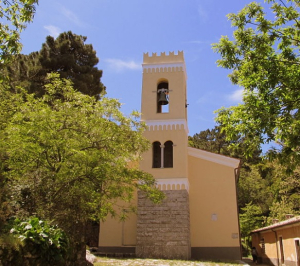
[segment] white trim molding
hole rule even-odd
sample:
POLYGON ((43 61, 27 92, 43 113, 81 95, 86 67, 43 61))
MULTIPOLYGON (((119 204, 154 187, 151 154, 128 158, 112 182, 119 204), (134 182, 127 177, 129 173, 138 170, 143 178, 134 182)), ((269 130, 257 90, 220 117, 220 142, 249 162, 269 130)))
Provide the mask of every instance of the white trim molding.
POLYGON ((187 121, 184 119, 170 119, 166 120, 148 120, 144 121, 148 127, 148 131, 161 130, 175 130, 180 129, 181 126, 183 126, 187 134, 189 133, 187 121))
POLYGON ((217 154, 210 152, 194 148, 190 147, 188 147, 188 155, 198 158, 206 160, 212 162, 220 164, 226 166, 234 168, 238 168, 240 163, 240 160, 235 158, 228 157, 223 155, 217 154))
POLYGON ((162 178, 157 178, 156 181, 156 186, 161 190, 177 190, 186 189, 189 193, 189 183, 188 178, 168 178, 160 179, 162 178))
POLYGON ((185 78, 187 81, 186 66, 184 62, 173 62, 165 63, 161 62, 163 63, 157 63, 153 64, 149 63, 142 63, 143 73, 151 73, 170 72, 183 71, 185 76, 185 78))

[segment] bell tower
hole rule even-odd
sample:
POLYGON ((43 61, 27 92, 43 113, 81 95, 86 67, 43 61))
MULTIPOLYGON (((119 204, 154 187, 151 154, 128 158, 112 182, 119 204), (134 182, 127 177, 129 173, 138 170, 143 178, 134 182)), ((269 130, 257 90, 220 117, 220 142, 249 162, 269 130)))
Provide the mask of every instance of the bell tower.
POLYGON ((144 135, 151 142, 152 148, 144 154, 140 165, 140 169, 153 175, 160 190, 164 191, 166 198, 161 204, 157 205, 150 202, 142 193, 138 193, 137 241, 136 250, 137 257, 177 259, 190 259, 190 233, 188 163, 188 128, 187 123, 186 70, 183 52, 178 51, 178 55, 171 51, 167 56, 164 52, 159 55, 153 53, 151 57, 147 52, 143 58, 142 101, 142 120, 149 126, 144 135))
POLYGON ((167 189, 168 184, 188 188, 187 152, 188 142, 187 110, 186 83, 187 78, 183 52, 178 52, 177 56, 173 51, 168 54, 162 53, 159 56, 155 53, 150 56, 146 52, 143 59, 142 104, 142 120, 148 125, 148 129, 144 134, 150 141, 153 147, 148 152, 144 154, 141 164, 141 169, 152 174, 157 180, 158 185, 161 185, 161 190, 165 184, 167 189))

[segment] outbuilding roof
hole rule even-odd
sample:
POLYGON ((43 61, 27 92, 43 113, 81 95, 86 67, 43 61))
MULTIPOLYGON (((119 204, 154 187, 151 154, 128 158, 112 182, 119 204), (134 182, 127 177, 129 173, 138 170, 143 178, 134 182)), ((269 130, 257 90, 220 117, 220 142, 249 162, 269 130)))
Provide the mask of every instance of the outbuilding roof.
POLYGON ((300 216, 297 216, 292 218, 276 223, 275 223, 271 225, 261 228, 254 230, 250 233, 255 233, 270 230, 275 229, 277 228, 286 226, 291 225, 296 223, 300 223, 300 216))

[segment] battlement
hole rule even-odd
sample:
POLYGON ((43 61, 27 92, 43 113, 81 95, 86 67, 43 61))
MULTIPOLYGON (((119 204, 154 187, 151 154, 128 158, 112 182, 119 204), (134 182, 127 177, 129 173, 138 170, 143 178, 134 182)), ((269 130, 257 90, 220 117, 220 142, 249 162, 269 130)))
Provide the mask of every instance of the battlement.
POLYGON ((143 54, 143 64, 154 64, 173 63, 183 63, 184 61, 184 56, 183 51, 178 51, 178 55, 173 52, 169 52, 169 54, 167 54, 164 52, 163 52, 159 55, 156 54, 158 53, 152 53, 151 57, 148 53, 148 52, 143 54))

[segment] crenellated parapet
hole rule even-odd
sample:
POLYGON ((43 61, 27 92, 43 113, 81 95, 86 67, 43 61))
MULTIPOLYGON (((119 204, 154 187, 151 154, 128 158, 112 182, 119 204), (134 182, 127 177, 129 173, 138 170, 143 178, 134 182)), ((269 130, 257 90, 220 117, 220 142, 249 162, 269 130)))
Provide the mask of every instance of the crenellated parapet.
POLYGON ((187 78, 186 75, 186 68, 185 64, 183 51, 178 51, 178 55, 173 52, 169 52, 169 55, 164 52, 163 52, 159 55, 155 54, 157 53, 152 53, 152 55, 147 54, 149 53, 144 53, 143 58, 143 73, 146 74, 158 73, 175 72, 184 72, 185 77, 187 78))
POLYGON ((173 52, 169 52, 169 54, 167 54, 164 52, 163 52, 159 55, 156 54, 158 53, 152 53, 152 55, 149 55, 149 53, 144 53, 143 58, 143 64, 147 64, 170 63, 175 63, 184 62, 184 56, 183 51, 178 51, 178 55, 173 52))

